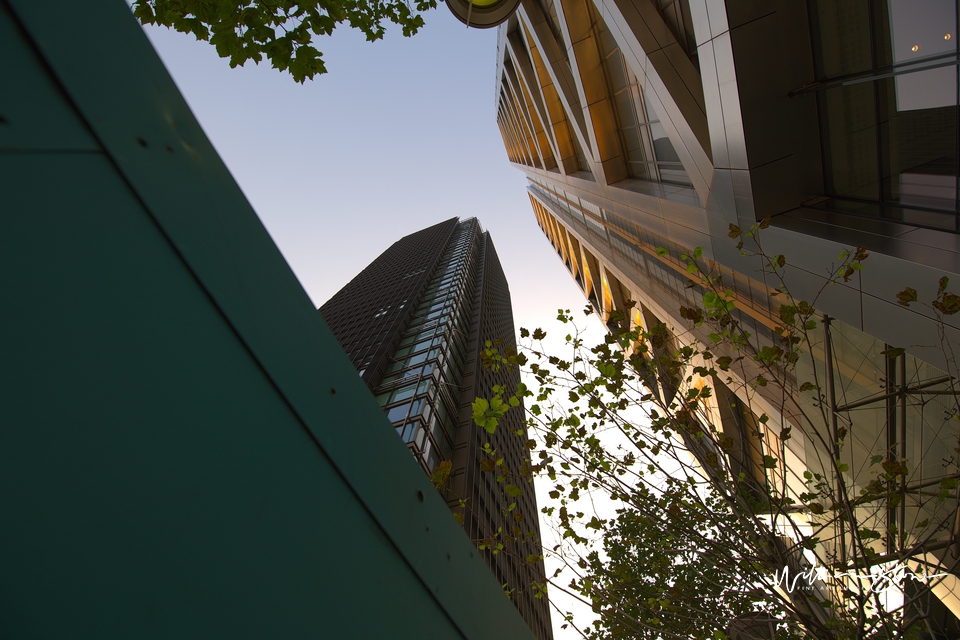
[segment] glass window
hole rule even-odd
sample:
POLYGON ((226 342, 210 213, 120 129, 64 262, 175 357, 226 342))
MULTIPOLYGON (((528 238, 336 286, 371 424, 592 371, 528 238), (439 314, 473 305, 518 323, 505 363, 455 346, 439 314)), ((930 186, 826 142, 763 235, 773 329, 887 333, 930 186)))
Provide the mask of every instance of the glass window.
POLYGON ((415 436, 414 441, 417 447, 422 449, 426 438, 426 430, 423 428, 418 428, 415 436))
POLYGON ((411 356, 406 359, 406 366, 410 366, 414 365, 419 364, 426 360, 427 352, 421 352, 411 356))
POLYGON ((431 344, 431 340, 429 339, 422 341, 418 342, 411 350, 411 352, 416 353, 425 349, 431 344))
POLYGON ((414 395, 415 385, 411 385, 400 388, 392 392, 390 401, 394 402, 408 399, 414 395))
POLYGON ((408 443, 413 440, 413 436, 416 430, 417 424, 416 422, 409 422, 396 428, 404 443, 408 443))
MULTIPOLYGON (((603 69, 616 121, 628 174, 631 178, 690 186, 690 181, 673 146, 659 122, 659 117, 648 108, 639 81, 627 65, 616 41, 591 3, 587 3, 592 19, 596 25, 597 40, 603 62, 603 69)), ((680 19, 680 9, 669 5, 675 9, 670 15, 677 17, 674 26, 678 28, 684 23, 680 19)), ((687 42, 681 40, 681 47, 686 46, 687 42)), ((673 33, 681 33, 682 29, 673 33)))
POLYGON ((387 417, 390 422, 397 422, 406 418, 410 407, 410 402, 390 408, 387 412, 387 417))
POLYGON ((850 3, 843 0, 818 0, 819 75, 823 78, 817 91, 827 194, 836 197, 822 206, 847 213, 880 217, 913 225, 958 231, 958 90, 957 0, 893 0, 871 3, 850 3))

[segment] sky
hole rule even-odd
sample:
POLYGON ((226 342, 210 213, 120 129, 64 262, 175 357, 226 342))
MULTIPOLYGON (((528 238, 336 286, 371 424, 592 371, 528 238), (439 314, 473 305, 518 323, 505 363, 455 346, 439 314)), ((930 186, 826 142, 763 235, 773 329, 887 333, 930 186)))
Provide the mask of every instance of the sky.
MULTIPOLYGON (((555 320, 557 308, 583 309, 587 302, 538 226, 526 192, 524 173, 509 165, 495 117, 496 30, 467 29, 442 6, 425 14, 426 26, 410 39, 393 30, 381 42, 367 43, 360 33, 345 27, 314 44, 323 52, 328 73, 302 85, 264 63, 233 69, 207 44, 164 28, 146 27, 147 34, 200 123, 317 308, 400 237, 452 217, 476 217, 493 238, 511 290, 516 327, 547 329, 552 350, 562 347, 564 332, 555 320)), ((552 613, 558 640, 580 636, 559 630, 559 615, 552 613)), ((590 338, 600 342, 604 329, 594 320, 590 338)), ((546 540, 549 530, 541 525, 546 540)))
POLYGON ((208 44, 163 28, 147 28, 147 34, 207 134, 314 303, 318 307, 398 238, 451 217, 477 217, 493 238, 510 285, 517 326, 548 328, 560 307, 578 309, 586 305, 583 296, 538 227, 526 193, 524 174, 509 164, 495 119, 496 30, 467 29, 442 6, 425 14, 427 24, 418 35, 406 39, 395 29, 382 41, 367 43, 359 32, 344 27, 319 42, 329 72, 301 85, 264 63, 234 69, 208 44))

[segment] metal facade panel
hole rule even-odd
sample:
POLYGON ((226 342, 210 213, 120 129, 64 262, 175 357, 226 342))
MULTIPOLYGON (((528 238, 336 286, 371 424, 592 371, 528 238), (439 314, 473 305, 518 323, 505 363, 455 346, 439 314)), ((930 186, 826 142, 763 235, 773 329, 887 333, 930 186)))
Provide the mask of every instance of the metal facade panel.
MULTIPOLYGON (((3 406, 17 428, 4 430, 4 513, 17 512, 3 524, 5 584, 33 588, 4 594, 3 629, 22 623, 40 636, 64 637, 60 624, 100 637, 169 636, 178 630, 230 628, 238 636, 329 634, 398 637, 527 637, 530 633, 430 485, 404 450, 205 136, 123 1, 43 4, 6 1, 0 19, 8 34, 13 11, 39 55, 27 85, 62 101, 28 105, 54 130, 72 109, 103 153, 25 153, 0 150, 4 272, 5 334, 24 337, 4 345, 3 406)), ((1 96, 22 113, 29 94, 8 90, 28 61, 4 55, 1 96)), ((16 132, 22 121, 8 118, 0 126, 27 140, 18 146, 50 147, 43 135, 16 132)), ((51 148, 89 145, 89 139, 66 131, 51 148)))

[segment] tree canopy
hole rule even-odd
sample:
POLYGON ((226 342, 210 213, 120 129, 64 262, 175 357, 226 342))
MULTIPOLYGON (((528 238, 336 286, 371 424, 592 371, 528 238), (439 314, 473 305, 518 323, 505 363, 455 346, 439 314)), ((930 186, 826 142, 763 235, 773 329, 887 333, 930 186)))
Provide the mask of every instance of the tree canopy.
MULTIPOLYGON (((474 403, 474 421, 488 431, 494 430, 506 406, 525 399, 529 407, 528 431, 539 439, 531 472, 551 483, 544 512, 561 536, 561 543, 546 551, 566 567, 554 574, 548 586, 574 595, 591 607, 595 619, 585 626, 571 613, 564 618, 587 638, 661 638, 721 640, 730 636, 786 640, 815 637, 824 640, 917 637, 930 627, 929 613, 938 602, 932 591, 944 577, 959 570, 960 559, 929 554, 949 543, 957 517, 958 457, 924 461, 919 450, 907 458, 905 442, 884 439, 894 422, 888 404, 891 362, 906 368, 904 348, 866 349, 857 368, 846 371, 830 354, 830 345, 841 336, 839 323, 816 310, 816 303, 792 298, 782 276, 788 264, 784 255, 766 255, 758 239, 767 220, 750 229, 730 228, 739 250, 763 260, 766 282, 773 282, 779 329, 768 343, 749 331, 736 309, 737 298, 699 249, 677 257, 693 281, 703 283, 702 305, 678 309, 686 325, 668 326, 660 321, 631 322, 634 300, 603 318, 610 331, 601 345, 585 345, 568 309, 558 313, 569 349, 563 356, 544 348, 545 331, 522 329, 519 353, 488 348, 483 361, 494 366, 522 367, 528 383, 474 403), (877 424, 872 426, 858 403, 843 405, 835 397, 833 375, 864 375, 870 366, 878 369, 877 424)), ((938 373, 929 367, 917 394, 936 386, 938 391, 911 404, 915 424, 959 456, 960 377, 950 343, 943 344, 950 370, 938 373)), ((841 253, 825 287, 848 281, 861 269, 869 254, 860 247, 841 253)), ((924 306, 939 319, 960 312, 960 304, 942 277, 935 300, 924 306)), ((916 290, 908 288, 896 296, 901 305, 919 304, 916 290)), ((902 388, 904 413, 911 389, 902 388)))
POLYGON ((295 81, 301 83, 327 71, 322 52, 314 46, 316 36, 328 36, 343 22, 363 32, 369 42, 383 39, 388 23, 399 25, 404 36, 413 36, 425 24, 421 12, 437 7, 437 0, 296 0, 133 0, 134 14, 142 24, 160 25, 193 35, 198 39, 212 43, 221 57, 229 58, 231 67, 243 66, 248 60, 258 63, 265 59, 276 69, 290 73, 295 81))

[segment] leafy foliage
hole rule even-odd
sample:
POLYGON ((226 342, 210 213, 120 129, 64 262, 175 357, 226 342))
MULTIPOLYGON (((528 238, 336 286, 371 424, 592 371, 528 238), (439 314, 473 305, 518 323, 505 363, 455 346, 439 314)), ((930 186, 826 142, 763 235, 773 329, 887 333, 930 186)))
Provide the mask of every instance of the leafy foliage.
MULTIPOLYGON (((483 362, 494 367, 522 367, 536 384, 496 390, 493 398, 474 403, 474 420, 488 432, 497 430, 499 408, 525 398, 531 411, 527 430, 538 433, 537 465, 529 469, 551 483, 545 514, 553 520, 563 542, 550 550, 574 577, 566 584, 551 582, 554 587, 578 595, 598 617, 580 633, 589 638, 724 638, 735 620, 763 620, 774 629, 777 639, 810 638, 826 639, 908 637, 918 630, 919 595, 908 598, 900 610, 888 608, 868 585, 856 580, 809 580, 792 589, 778 588, 777 571, 790 570, 796 576, 813 565, 836 572, 877 564, 879 542, 896 537, 897 531, 877 525, 903 499, 909 462, 885 450, 868 461, 865 472, 872 479, 863 486, 853 486, 842 453, 849 446, 847 427, 831 420, 822 379, 796 381, 797 364, 811 355, 811 335, 830 323, 809 302, 791 298, 782 277, 789 263, 783 255, 765 255, 758 236, 769 220, 745 230, 731 225, 730 232, 742 252, 762 259, 776 287, 778 334, 775 344, 762 343, 739 321, 737 299, 697 251, 683 256, 686 272, 706 285, 701 307, 682 307, 678 315, 688 323, 687 334, 677 335, 663 323, 627 328, 612 313, 604 343, 586 347, 568 309, 557 316, 566 331, 569 352, 564 358, 545 352, 545 331, 520 329, 525 343, 519 354, 499 354, 489 343, 483 362), (787 448, 795 432, 802 435, 811 460, 821 451, 825 456, 788 488, 787 448), (739 387, 742 396, 780 399, 775 422, 767 413, 737 399, 713 397, 712 387, 739 387), (722 403, 731 410, 735 433, 715 419, 722 403), (603 513, 595 507, 602 502, 613 506, 603 513)), ((910 559, 935 530, 950 525, 954 511, 940 511, 938 523, 919 522, 910 533, 918 539, 892 556, 910 559)), ((862 247, 841 254, 827 285, 851 279, 869 256, 862 247)), ((944 277, 932 307, 945 315, 960 307, 960 299, 947 292, 944 277)), ((943 501, 956 494, 958 473, 941 480, 935 499, 943 501)), ((917 300, 912 288, 897 297, 902 305, 917 300)), ((889 358, 903 357, 904 349, 890 348, 883 353, 889 358)), ((508 494, 516 487, 498 478, 508 494)))
POLYGON ((321 54, 314 44, 314 37, 330 35, 342 22, 363 32, 369 42, 384 38, 386 21, 400 25, 404 36, 413 36, 425 24, 420 13, 436 7, 436 0, 417 0, 413 3, 396 0, 133 0, 134 15, 143 23, 167 26, 213 44, 221 57, 229 58, 232 69, 249 61, 258 63, 267 58, 277 70, 289 72, 295 81, 301 83, 327 71, 321 54))

